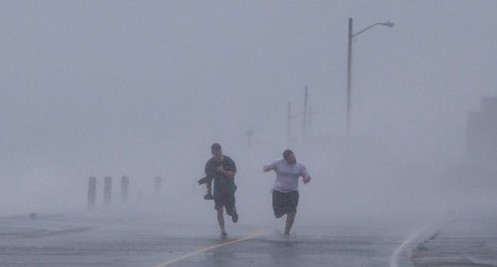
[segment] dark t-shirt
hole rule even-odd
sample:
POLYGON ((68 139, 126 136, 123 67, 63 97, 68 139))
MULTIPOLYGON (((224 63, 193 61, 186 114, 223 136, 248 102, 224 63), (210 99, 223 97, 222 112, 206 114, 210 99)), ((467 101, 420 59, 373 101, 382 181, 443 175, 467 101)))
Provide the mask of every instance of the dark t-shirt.
POLYGON ((213 157, 207 161, 205 168, 205 172, 209 180, 214 180, 214 194, 227 193, 232 193, 236 190, 236 186, 234 182, 234 178, 228 177, 216 171, 219 166, 223 166, 224 170, 227 171, 236 172, 236 166, 234 162, 229 156, 223 155, 223 161, 216 161, 213 157))

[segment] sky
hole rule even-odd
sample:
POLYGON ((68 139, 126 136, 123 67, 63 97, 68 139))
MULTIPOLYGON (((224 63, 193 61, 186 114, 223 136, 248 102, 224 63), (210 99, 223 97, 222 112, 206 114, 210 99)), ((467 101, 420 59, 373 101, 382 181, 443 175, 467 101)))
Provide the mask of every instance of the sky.
MULTIPOLYGON (((149 192, 155 176, 163 176, 168 193, 177 197, 188 195, 181 204, 201 195, 194 182, 201 176, 213 142, 222 143, 225 153, 235 159, 239 167, 240 205, 255 214, 257 205, 264 205, 274 176, 261 173, 261 165, 279 156, 286 147, 292 148, 316 178, 305 189, 319 201, 354 202, 359 213, 369 208, 364 203, 390 203, 414 184, 423 189, 430 179, 441 180, 448 166, 464 159, 464 141, 468 111, 478 110, 481 96, 496 96, 497 38, 496 2, 448 0, 428 1, 261 1, 16 1, 0 1, 0 214, 22 213, 45 208, 85 207, 87 177, 113 176, 116 182, 123 175, 130 176, 134 195, 149 192), (395 27, 376 26, 355 37, 353 44, 351 137, 347 140, 345 127, 348 18, 353 18, 355 33, 377 22, 393 21, 395 27), (307 86, 312 113, 305 143, 302 135, 304 92, 307 86), (292 105, 291 142, 287 139, 287 104, 292 105), (242 201, 261 195, 266 195, 249 205, 242 201), (410 179, 419 175, 423 178, 418 184, 410 179), (254 132, 249 148, 248 131, 254 132)), ((336 210, 348 210, 345 205, 335 204, 336 210)), ((418 198, 405 201, 418 203, 418 198)))

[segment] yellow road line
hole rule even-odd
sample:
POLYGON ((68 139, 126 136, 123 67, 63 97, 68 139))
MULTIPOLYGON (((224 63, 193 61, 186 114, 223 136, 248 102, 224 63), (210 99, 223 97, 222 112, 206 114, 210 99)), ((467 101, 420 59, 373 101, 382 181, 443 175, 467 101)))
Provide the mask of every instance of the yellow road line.
POLYGON ((216 249, 225 246, 241 242, 252 239, 263 234, 263 231, 258 231, 254 233, 253 233, 241 238, 235 240, 229 241, 214 245, 209 246, 198 250, 168 261, 163 262, 155 266, 156 267, 164 267, 169 266, 175 263, 185 259, 201 253, 216 249))

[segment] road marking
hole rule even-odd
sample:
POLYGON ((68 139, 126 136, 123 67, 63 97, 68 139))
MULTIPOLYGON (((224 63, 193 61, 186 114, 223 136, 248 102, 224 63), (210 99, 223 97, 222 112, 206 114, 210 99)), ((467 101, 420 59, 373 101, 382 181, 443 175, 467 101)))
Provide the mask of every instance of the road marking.
POLYGON ((222 247, 249 240, 259 236, 263 234, 265 232, 261 231, 256 231, 258 232, 253 233, 241 238, 230 241, 223 242, 219 244, 212 245, 192 252, 184 255, 177 258, 166 261, 159 264, 154 267, 164 267, 169 266, 175 263, 198 254, 212 250, 222 247))

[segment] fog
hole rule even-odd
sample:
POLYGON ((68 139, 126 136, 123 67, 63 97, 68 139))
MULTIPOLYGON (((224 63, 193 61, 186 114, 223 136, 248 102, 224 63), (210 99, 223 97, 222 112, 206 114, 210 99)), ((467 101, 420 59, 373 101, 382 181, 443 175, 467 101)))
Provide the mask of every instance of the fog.
POLYGON ((479 110, 481 96, 496 96, 496 1, 139 1, 5 1, 0 3, 0 216, 86 210, 88 178, 94 175, 98 180, 97 210, 105 210, 102 203, 103 177, 112 176, 114 181, 112 210, 148 211, 169 216, 175 221, 215 220, 213 203, 202 200, 203 190, 195 181, 202 177, 212 142, 218 142, 237 165, 237 203, 242 222, 261 223, 273 221, 270 191, 275 174, 262 172, 262 165, 280 156, 284 149, 291 148, 306 165, 313 179, 309 185, 300 185, 301 199, 297 224, 327 224, 342 220, 381 218, 395 221, 437 217, 456 212, 486 208, 492 200, 489 181, 478 183, 478 171, 456 179, 453 171, 466 163, 466 132, 468 112, 479 110), (377 26, 355 38, 353 44, 352 108, 350 136, 346 129, 347 35, 349 18, 353 18, 355 32, 377 22, 394 21, 394 28, 377 26), (119 203, 119 178, 124 175, 130 176, 130 193, 127 206, 119 203), (304 130, 304 93, 307 86, 311 110, 304 130), (153 195, 153 182, 156 175, 163 178, 161 196, 153 195), (287 106, 290 101, 292 114, 289 139, 287 125, 287 106))

